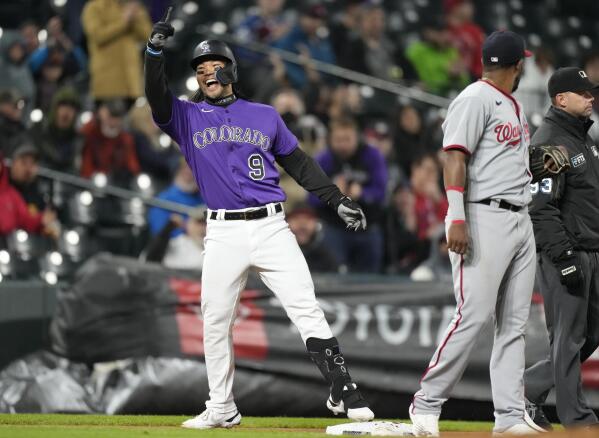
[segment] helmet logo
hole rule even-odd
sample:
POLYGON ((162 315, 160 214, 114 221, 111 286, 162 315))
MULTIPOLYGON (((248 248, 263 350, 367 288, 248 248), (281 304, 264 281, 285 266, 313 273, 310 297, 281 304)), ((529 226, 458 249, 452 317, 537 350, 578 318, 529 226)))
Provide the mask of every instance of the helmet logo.
POLYGON ((204 41, 199 44, 199 47, 202 52, 202 53, 206 53, 210 51, 210 46, 207 41, 204 41))

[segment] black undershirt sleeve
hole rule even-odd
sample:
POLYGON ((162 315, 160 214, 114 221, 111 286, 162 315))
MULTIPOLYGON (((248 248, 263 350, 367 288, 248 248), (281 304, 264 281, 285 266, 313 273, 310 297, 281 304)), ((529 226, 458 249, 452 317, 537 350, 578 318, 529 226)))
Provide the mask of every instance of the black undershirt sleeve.
POLYGON ((336 209, 344 196, 339 189, 324 172, 315 160, 307 155, 298 146, 291 154, 284 156, 276 156, 277 163, 282 166, 285 171, 306 190, 314 194, 323 202, 336 209))
POLYGON ((156 122, 161 123, 166 123, 170 121, 172 113, 172 96, 168 86, 165 69, 164 57, 161 55, 152 55, 146 52, 145 57, 144 75, 145 81, 145 92, 146 96, 155 118, 156 122))

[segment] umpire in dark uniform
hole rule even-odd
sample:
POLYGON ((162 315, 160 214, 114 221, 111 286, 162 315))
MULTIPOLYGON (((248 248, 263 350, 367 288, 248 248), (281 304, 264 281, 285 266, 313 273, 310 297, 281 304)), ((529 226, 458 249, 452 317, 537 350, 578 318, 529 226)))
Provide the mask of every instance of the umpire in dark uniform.
POLYGON ((541 125, 532 138, 531 145, 563 145, 568 151, 571 169, 553 179, 548 178, 532 186, 533 199, 530 211, 536 240, 538 256, 537 281, 544 300, 547 327, 549 332, 550 352, 548 357, 527 369, 525 373, 525 394, 530 403, 529 413, 540 426, 551 428, 540 409, 552 387, 556 389, 556 407, 560 422, 567 427, 596 425, 598 420, 592 409, 587 404, 582 391, 581 364, 599 347, 599 150, 587 133, 593 122, 590 118, 594 98, 592 92, 598 86, 591 83, 583 70, 575 67, 559 68, 549 80, 548 89, 552 104, 541 125))

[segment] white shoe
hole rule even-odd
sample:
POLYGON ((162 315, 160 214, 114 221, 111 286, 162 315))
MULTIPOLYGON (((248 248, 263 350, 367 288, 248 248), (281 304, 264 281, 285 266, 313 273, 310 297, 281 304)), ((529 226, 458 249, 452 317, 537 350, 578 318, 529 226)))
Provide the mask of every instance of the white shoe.
POLYGON ((543 433, 547 432, 547 430, 537 424, 530 416, 526 410, 524 412, 524 420, 527 425, 534 430, 539 433, 543 433))
POLYGON ((410 405, 409 411, 409 415, 412 422, 412 431, 413 435, 418 436, 422 436, 439 437, 439 426, 438 428, 439 415, 431 414, 419 414, 413 413, 413 405, 410 405))
MULTIPOLYGON (((370 408, 366 407, 362 407, 358 408, 351 408, 347 410, 347 417, 353 421, 362 422, 366 422, 372 420, 374 417, 374 413, 370 408)), ((338 403, 334 403, 330 396, 326 404, 328 409, 336 415, 341 414, 345 414, 346 412, 343 400, 338 403)))
POLYGON ((493 432, 493 436, 510 435, 533 435, 548 432, 546 430, 535 423, 525 409, 524 416, 524 422, 512 426, 503 431, 499 432, 493 432))
POLYGON ((348 382, 343 388, 341 399, 339 402, 335 403, 330 395, 326 404, 327 408, 336 415, 341 414, 346 414, 349 419, 359 422, 364 422, 372 420, 375 417, 373 411, 368 407, 368 403, 364 400, 356 384, 352 382, 348 382))
POLYGON ((525 423, 520 423, 515 425, 514 425, 501 432, 493 432, 493 436, 514 435, 533 435, 541 433, 525 423))
POLYGON ((232 416, 230 412, 226 414, 217 413, 209 409, 207 409, 199 415, 182 423, 182 427, 186 428, 195 429, 225 428, 230 428, 240 424, 242 418, 238 410, 232 416))

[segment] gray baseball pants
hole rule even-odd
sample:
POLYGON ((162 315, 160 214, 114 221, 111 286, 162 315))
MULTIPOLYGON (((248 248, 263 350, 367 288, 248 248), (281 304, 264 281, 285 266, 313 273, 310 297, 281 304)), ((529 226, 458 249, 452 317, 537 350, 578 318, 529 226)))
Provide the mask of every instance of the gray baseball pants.
POLYGON ((471 246, 466 256, 450 253, 455 295, 457 304, 454 316, 430 362, 421 380, 421 389, 414 395, 413 412, 417 414, 440 414, 442 405, 450 396, 452 390, 461 378, 468 363, 469 357, 486 324, 494 324, 494 336, 490 372, 495 419, 494 431, 502 431, 516 424, 523 423, 525 405, 523 378, 525 366, 525 330, 530 308, 535 272, 535 243, 532 225, 526 206, 516 212, 500 208, 496 204, 490 205, 469 202, 466 206, 466 214, 471 246))

